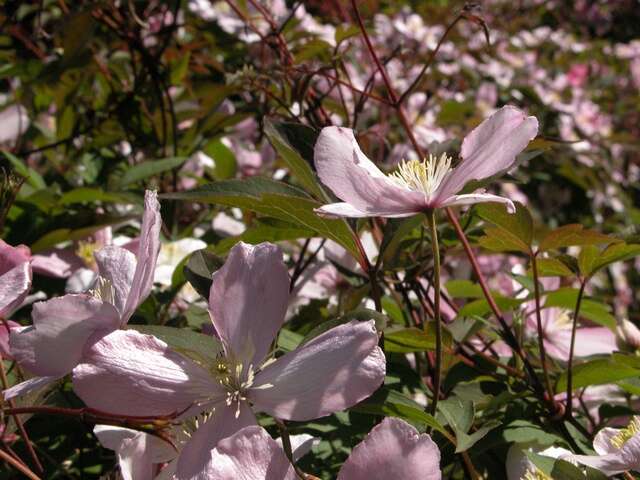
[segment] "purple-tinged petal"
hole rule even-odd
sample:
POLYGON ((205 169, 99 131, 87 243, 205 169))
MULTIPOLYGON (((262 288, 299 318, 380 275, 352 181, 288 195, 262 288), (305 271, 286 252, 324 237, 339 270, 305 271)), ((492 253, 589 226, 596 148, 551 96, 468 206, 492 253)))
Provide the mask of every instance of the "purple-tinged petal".
POLYGON ((10 332, 15 329, 22 329, 21 325, 16 322, 9 320, 5 321, 0 321, 0 359, 9 360, 14 360, 10 352, 9 340, 10 332))
POLYGON ((258 426, 251 426, 243 429, 232 436, 220 441, 212 453, 212 460, 207 472, 207 480, 294 480, 298 478, 283 450, 269 435, 264 429, 258 426))
MULTIPOLYGON (((126 324, 126 319, 124 319, 125 307, 132 284, 137 265, 136 256, 129 251, 123 248, 115 246, 106 246, 94 254, 95 259, 98 266, 99 276, 109 283, 103 286, 108 289, 112 289, 111 299, 103 298, 104 301, 112 302, 126 324)), ((100 289, 100 283, 96 286, 100 289)), ((99 278, 97 282, 102 282, 99 278)))
POLYGON ((416 213, 422 210, 424 206, 424 195, 396 185, 383 174, 362 152, 353 134, 352 130, 340 127, 326 127, 321 131, 314 148, 314 161, 320 180, 331 189, 336 196, 354 207, 356 211, 365 212, 374 217, 377 212, 387 212, 386 216, 416 213))
POLYGON ((6 316, 21 305, 28 293, 31 285, 31 267, 29 262, 23 262, 0 276, 0 316, 6 316))
MULTIPOLYGON (((312 448, 320 442, 320 439, 311 435, 307 434, 299 434, 297 435, 290 435, 290 441, 292 452, 293 460, 296 462, 301 458, 310 452, 312 448)), ((276 441, 279 446, 282 447, 282 438, 277 438, 276 441)))
POLYGON ((214 274, 209 299, 209 308, 213 323, 228 353, 244 364, 257 366, 266 356, 273 340, 284 321, 289 295, 289 279, 286 267, 283 262, 281 250, 273 244, 265 243, 254 246, 240 242, 233 247, 224 265, 214 274))
MULTIPOLYGON (((615 334, 607 328, 603 327, 581 327, 576 330, 576 337, 574 349, 574 356, 581 357, 600 354, 609 354, 617 350, 615 334)), ((554 358, 564 361, 568 361, 570 348, 571 336, 571 328, 565 328, 563 329, 555 329, 551 331, 545 331, 545 346, 548 350, 548 354, 554 358)))
POLYGON ((337 480, 378 480, 403 479, 441 480, 440 462, 440 451, 428 434, 419 434, 415 428, 402 420, 395 418, 385 418, 380 424, 373 428, 364 440, 354 448, 351 454, 340 470, 337 480))
POLYGON ((160 241, 159 236, 162 222, 160 214, 160 205, 157 199, 157 192, 148 190, 145 193, 145 208, 142 221, 140 239, 136 256, 137 264, 127 299, 123 311, 123 323, 126 323, 133 314, 137 308, 149 294, 153 285, 153 281, 156 263, 160 247, 160 241))
POLYGON ((83 351, 89 339, 98 331, 105 335, 119 326, 119 317, 112 305, 100 301, 88 295, 80 294, 71 294, 34 304, 32 314, 33 326, 19 331, 12 331, 10 337, 10 346, 12 354, 21 366, 33 373, 42 376, 56 376, 68 374, 81 360, 83 351))
POLYGON ((447 198, 460 192, 469 181, 485 179, 510 168, 515 161, 516 157, 538 133, 538 120, 532 116, 527 117, 525 113, 513 106, 505 106, 484 121, 467 135, 462 144, 460 155, 463 161, 447 176, 437 191, 437 197, 443 199, 447 198))
POLYGON ((153 336, 139 333, 133 330, 116 330, 84 350, 83 361, 73 371, 73 383, 76 394, 90 407, 110 413, 137 416, 166 415, 182 411, 199 402, 223 395, 221 387, 206 370, 185 357, 171 350, 167 344, 153 336))
POLYGON ((508 212, 512 214, 516 212, 515 206, 511 200, 507 198, 495 195, 483 193, 474 193, 472 194, 454 195, 444 200, 444 202, 439 206, 443 207, 471 205, 478 203, 492 202, 505 204, 508 212))
POLYGON ((31 257, 30 249, 24 245, 21 245, 14 247, 0 239, 0 275, 3 275, 17 266, 29 261, 31 257))
POLYGON ((196 430, 182 450, 178 459, 176 469, 176 480, 207 480, 211 478, 208 472, 212 462, 212 451, 220 441, 234 434, 239 430, 246 427, 257 425, 257 419, 245 401, 239 404, 228 406, 224 403, 220 403, 210 418, 196 430))
POLYGON ((377 345, 378 338, 373 321, 363 322, 354 321, 334 328, 320 335, 298 349, 279 358, 256 375, 254 386, 248 393, 249 398, 257 409, 279 418, 301 421, 317 418, 348 408, 371 395, 381 384, 384 378, 386 368, 384 355, 377 345))
POLYGON ((602 455, 571 455, 564 458, 569 459, 599 470, 607 476, 612 476, 630 470, 640 470, 640 434, 636 434, 631 438, 618 450, 613 453, 602 455))
POLYGON ((411 211, 399 213, 393 211, 389 212, 385 211, 371 211, 363 212, 357 209, 351 204, 343 202, 338 202, 340 203, 327 204, 313 210, 319 215, 326 218, 361 218, 375 216, 393 218, 400 218, 415 215, 416 211, 411 211))
POLYGON ((76 270, 85 266, 84 262, 81 260, 71 248, 61 248, 50 250, 42 253, 33 255, 32 260, 32 268, 35 273, 49 277, 62 278, 67 278, 76 270))
POLYGON ((149 455, 152 463, 162 463, 170 461, 178 455, 178 452, 167 442, 156 436, 150 435, 139 431, 126 428, 109 425, 96 425, 93 431, 103 447, 110 449, 117 452, 124 440, 131 439, 140 434, 148 436, 149 455))
POLYGON ((58 376, 40 376, 29 379, 11 387, 12 388, 7 389, 2 392, 5 400, 9 400, 16 397, 41 389, 63 377, 63 374, 58 376))
POLYGON ((604 455, 614 453, 618 450, 611 442, 612 439, 620 433, 620 430, 614 428, 606 427, 599 431, 596 435, 593 441, 593 445, 594 449, 598 455, 604 455))

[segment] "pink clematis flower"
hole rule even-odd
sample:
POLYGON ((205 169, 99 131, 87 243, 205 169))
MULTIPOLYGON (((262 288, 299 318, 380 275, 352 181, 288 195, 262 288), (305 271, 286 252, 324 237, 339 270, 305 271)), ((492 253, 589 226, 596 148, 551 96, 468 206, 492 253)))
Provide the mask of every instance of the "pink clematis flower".
POLYGON ((504 202, 512 213, 516 209, 509 199, 479 191, 469 194, 460 194, 467 183, 473 180, 481 180, 507 170, 514 164, 516 157, 537 134, 538 123, 535 117, 527 117, 522 111, 510 106, 505 106, 474 129, 463 141, 461 151, 461 162, 456 168, 451 167, 451 158, 444 154, 437 160, 433 155, 423 161, 413 160, 401 163, 397 171, 386 176, 364 155, 356 141, 352 130, 339 127, 326 127, 321 132, 314 149, 314 161, 320 180, 345 202, 325 205, 316 210, 322 215, 345 217, 405 217, 436 208, 485 202, 504 202))
POLYGON ((604 428, 594 437, 593 446, 598 455, 568 455, 562 458, 566 460, 571 460, 596 469, 608 476, 612 476, 629 470, 640 471, 640 417, 634 417, 625 429, 604 428))
MULTIPOLYGON (((439 449, 427 434, 419 434, 415 428, 402 420, 395 418, 385 418, 380 424, 373 428, 366 438, 354 448, 351 454, 340 470, 337 480, 386 480, 394 478, 407 479, 441 480, 439 449)), ((256 480, 294 480, 298 478, 281 447, 261 427, 254 426, 245 428, 218 443, 212 454, 212 460, 206 477, 210 480, 235 480, 241 478, 256 480)))
POLYGON ((6 400, 43 386, 67 374, 81 361, 85 347, 91 338, 96 339, 95 335, 105 335, 125 325, 138 307, 150 293, 153 282, 156 261, 160 245, 159 234, 161 224, 160 209, 155 192, 147 191, 145 195, 145 206, 137 255, 124 248, 109 245, 95 254, 99 274, 95 289, 85 294, 70 294, 33 305, 33 327, 11 331, 10 340, 11 353, 21 366, 37 376, 13 387, 3 392, 6 400))
POLYGON ((82 363, 75 368, 73 378, 75 391, 90 407, 116 414, 139 415, 157 415, 188 410, 190 415, 215 410, 214 414, 196 430, 182 450, 176 466, 176 475, 178 479, 205 478, 211 459, 211 451, 221 439, 228 437, 241 428, 257 424, 253 409, 286 420, 304 421, 328 415, 347 408, 368 397, 381 385, 385 374, 385 357, 378 345, 378 337, 373 321, 343 324, 316 337, 296 350, 274 360, 266 360, 272 344, 284 320, 289 294, 289 280, 279 247, 266 243, 255 246, 238 243, 231 251, 223 267, 214 274, 208 303, 213 324, 222 344, 223 352, 216 358, 192 360, 171 350, 165 343, 149 335, 120 330, 107 335, 87 349, 82 363))
POLYGON ((32 277, 31 264, 31 256, 29 248, 23 245, 12 247, 0 239, 0 317, 5 317, 21 305, 28 293, 31 286, 32 277))

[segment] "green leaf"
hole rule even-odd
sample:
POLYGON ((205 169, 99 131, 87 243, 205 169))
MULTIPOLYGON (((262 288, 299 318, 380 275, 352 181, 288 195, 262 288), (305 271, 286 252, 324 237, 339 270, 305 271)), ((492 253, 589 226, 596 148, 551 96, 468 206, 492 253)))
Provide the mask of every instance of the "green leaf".
POLYGON ((97 188, 79 187, 63 194, 58 203, 61 205, 68 205, 76 203, 104 202, 108 203, 129 204, 134 204, 138 202, 138 196, 122 193, 105 192, 101 189, 97 188))
MULTIPOLYGON (((384 340, 385 351, 390 352, 406 353, 435 350, 435 339, 435 330, 431 328, 427 334, 423 330, 416 328, 407 328, 405 329, 390 331, 385 331, 384 340)), ((451 344, 451 336, 447 331, 443 331, 443 342, 446 346, 451 344)))
POLYGON ((501 423, 497 420, 489 420, 471 434, 463 433, 456 433, 456 448, 455 453, 460 453, 469 449, 488 434, 492 430, 501 425, 501 423))
POLYGON ((251 244, 257 244, 263 242, 274 242, 304 238, 309 238, 314 236, 314 232, 297 226, 282 222, 282 225, 270 225, 262 224, 249 228, 239 235, 225 238, 218 242, 213 250, 217 254, 224 254, 240 241, 251 244))
POLYGON ((566 461, 538 454, 528 450, 525 450, 525 454, 540 471, 554 479, 571 480, 585 480, 585 476, 580 468, 566 461))
POLYGON ((232 178, 235 176, 237 169, 237 163, 235 155, 232 150, 227 147, 220 139, 215 139, 211 141, 203 148, 203 152, 214 160, 215 165, 213 169, 216 178, 222 180, 232 178))
POLYGON ((278 347, 287 352, 295 350, 302 342, 304 337, 302 335, 292 331, 285 328, 282 328, 279 333, 277 343, 278 347))
MULTIPOLYGON (((573 382, 572 386, 574 390, 583 387, 613 383, 628 378, 640 376, 640 369, 639 369, 617 362, 610 358, 593 360, 577 365, 573 367, 573 382)), ((556 386, 556 392, 558 393, 566 391, 567 385, 567 375, 565 371, 559 379, 556 386)))
POLYGON ((518 252, 529 253, 529 247, 520 240, 512 235, 498 228, 485 228, 485 236, 480 237, 478 240, 478 244, 485 249, 495 252, 518 252))
POLYGON ((181 166, 187 159, 187 157, 172 157, 164 159, 146 161, 132 167, 128 170, 126 172, 120 180, 119 186, 123 187, 130 184, 181 166))
POLYGON ((504 426, 502 432, 502 438, 508 443, 527 443, 534 442, 542 446, 551 445, 559 441, 561 439, 556 434, 549 433, 539 426, 526 420, 515 420, 504 426))
POLYGON ((516 212, 512 214, 508 213, 504 204, 490 203, 479 204, 475 208, 475 213, 486 222, 494 225, 497 229, 484 229, 487 236, 491 238, 493 242, 502 243, 511 250, 520 251, 527 253, 529 252, 533 238, 533 222, 530 214, 526 207, 516 201, 516 212))
POLYGON ((346 39, 356 36, 360 34, 360 29, 354 25, 348 26, 340 25, 336 28, 334 38, 337 46, 346 39))
POLYGON ((186 328, 177 328, 165 326, 151 325, 130 325, 126 328, 139 331, 140 333, 152 335, 165 342, 175 351, 189 358, 198 364, 207 369, 216 363, 217 359, 223 352, 222 346, 219 340, 213 336, 202 334, 186 328))
POLYGON ((538 249, 540 252, 572 246, 593 245, 609 244, 618 241, 611 237, 592 230, 585 229, 581 224, 571 224, 560 227, 549 232, 541 239, 538 249))
POLYGON ((540 277, 567 276, 573 276, 574 272, 564 263, 560 260, 556 258, 538 258, 537 260, 538 272, 540 277))
POLYGON ((482 289, 480 285, 476 284, 469 280, 451 280, 445 283, 445 287, 449 295, 454 298, 479 298, 483 297, 482 289))
POLYGON ((424 412, 424 408, 419 404, 399 392, 382 387, 369 398, 349 409, 358 412, 379 415, 397 417, 415 425, 430 427, 448 436, 448 433, 440 423, 431 415, 424 412))
MULTIPOLYGON (((609 306, 595 300, 583 298, 580 310, 580 316, 611 329, 615 329, 616 325, 616 319, 610 312, 609 306)), ((557 307, 572 311, 574 310, 578 295, 578 289, 566 287, 547 293, 544 305, 545 308, 552 307, 557 307)))
POLYGON ((306 158, 313 158, 313 148, 317 134, 314 130, 309 127, 303 125, 288 123, 274 124, 267 119, 265 122, 264 130, 272 145, 288 166, 291 172, 312 195, 318 199, 327 200, 327 197, 319 185, 317 178, 306 158), (298 151, 293 147, 288 139, 296 138, 298 142, 298 151))
POLYGON ((212 276, 214 272, 221 268, 224 263, 222 259, 206 249, 202 249, 194 252, 190 255, 184 266, 183 271, 185 278, 203 298, 208 299, 212 281, 212 276))
POLYGON ((582 250, 579 258, 579 262, 581 273, 585 276, 591 276, 599 270, 616 262, 625 261, 640 255, 640 244, 627 244, 622 242, 610 245, 602 251, 594 250, 593 246, 582 250))
POLYGON ((468 432, 472 425, 475 413, 475 409, 472 401, 468 400, 464 400, 456 396, 454 396, 438 402, 438 410, 445 418, 449 426, 458 434, 459 432, 464 433, 468 432))
POLYGON ((26 178, 26 182, 35 189, 38 190, 46 188, 46 183, 39 173, 27 166, 24 162, 8 151, 2 151, 2 153, 11 164, 16 173, 26 178))
POLYGON ((315 214, 314 209, 319 207, 320 203, 308 197, 303 191, 281 182, 259 177, 252 177, 245 180, 228 180, 214 183, 186 192, 178 192, 161 195, 161 198, 194 201, 238 207, 247 209, 300 226, 306 230, 310 230, 323 237, 329 238, 340 244, 356 258, 360 258, 359 252, 350 229, 345 221, 323 218, 315 214))

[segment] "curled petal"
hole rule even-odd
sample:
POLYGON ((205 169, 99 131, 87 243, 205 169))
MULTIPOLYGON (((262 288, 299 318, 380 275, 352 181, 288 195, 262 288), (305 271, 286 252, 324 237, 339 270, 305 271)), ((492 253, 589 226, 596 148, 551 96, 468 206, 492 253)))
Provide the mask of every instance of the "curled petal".
POLYGON ((12 354, 22 367, 40 376, 58 376, 68 374, 81 360, 83 351, 90 337, 99 332, 105 334, 119 327, 119 316, 113 306, 84 294, 71 294, 34 304, 32 315, 34 326, 19 331, 15 330, 10 333, 10 346, 12 354))
POLYGON ((460 192, 469 181, 485 179, 510 168, 514 163, 517 156, 537 134, 538 128, 538 122, 536 118, 531 116, 527 117, 525 113, 513 106, 505 106, 484 121, 467 135, 462 144, 460 155, 463 161, 447 176, 438 190, 437 196, 444 199, 460 192))
POLYGON ((301 421, 317 418, 348 408, 371 395, 380 385, 384 378, 386 365, 384 355, 377 345, 378 338, 373 321, 363 322, 354 321, 334 328, 320 335, 298 349, 279 358, 256 375, 254 386, 249 392, 249 398, 257 409, 279 418, 301 421))
POLYGON ((415 211, 402 212, 400 213, 393 211, 368 211, 364 212, 359 210, 349 203, 339 202, 340 203, 327 204, 314 210, 318 215, 328 218, 359 218, 375 216, 393 218, 400 218, 415 215, 415 211))
POLYGON ((21 305, 28 293, 31 285, 31 267, 29 262, 24 262, 19 264, 0 276, 0 316, 7 316, 21 305))
POLYGON ((95 259, 98 266, 99 274, 101 278, 110 282, 105 288, 112 289, 111 298, 103 298, 103 300, 112 302, 122 317, 131 287, 137 264, 135 255, 129 251, 121 247, 115 246, 107 246, 95 253, 95 259))
POLYGON ((480 203, 492 202, 505 204, 507 209, 508 213, 512 214, 516 212, 515 206, 511 200, 507 198, 495 195, 483 193, 475 193, 473 194, 453 195, 445 200, 441 205, 442 207, 457 206, 470 205, 480 203))
POLYGON ((9 400, 16 397, 24 395, 43 388, 62 378, 63 374, 58 376, 40 376, 29 379, 11 387, 12 388, 7 389, 2 392, 5 400, 9 400))
POLYGON ((373 429, 362 442, 355 447, 339 473, 338 480, 371 480, 408 479, 440 480, 441 476, 440 464, 440 451, 428 434, 419 434, 417 430, 403 420, 388 417, 373 429))
POLYGON ((231 251, 223 267, 213 274, 213 281, 210 292, 209 307, 213 323, 229 354, 242 361, 243 364, 256 366, 263 360, 269 351, 271 344, 284 320, 289 296, 289 277, 282 259, 282 252, 275 245, 264 243, 254 246, 239 242, 231 251))
POLYGON ((326 185, 342 200, 353 206, 354 210, 374 216, 379 212, 386 212, 387 216, 400 216, 418 212, 424 207, 424 195, 399 186, 390 181, 362 152, 353 134, 352 130, 340 127, 326 127, 321 131, 314 148, 314 161, 320 180, 326 185))
POLYGON ((256 426, 244 428, 232 436, 220 441, 212 453, 212 460, 206 478, 210 480, 294 480, 298 478, 283 450, 268 434, 263 428, 256 426))
POLYGON ((83 362, 73 370, 73 383, 76 394, 90 407, 114 414, 139 416, 166 415, 183 411, 192 405, 222 395, 222 388, 210 375, 207 371, 193 362, 173 351, 165 343, 151 335, 142 334, 132 330, 116 330, 98 341, 85 350, 83 362))

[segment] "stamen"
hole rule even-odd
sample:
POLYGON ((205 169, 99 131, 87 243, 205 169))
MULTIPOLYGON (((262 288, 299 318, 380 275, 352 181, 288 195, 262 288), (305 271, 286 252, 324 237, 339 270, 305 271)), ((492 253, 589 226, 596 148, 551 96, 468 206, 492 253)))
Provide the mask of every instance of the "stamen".
POLYGON ((451 165, 452 159, 444 153, 438 159, 430 154, 428 159, 421 161, 416 160, 402 161, 399 165, 397 171, 388 175, 388 178, 398 185, 424 194, 429 201, 451 169, 451 165))
POLYGON ((113 284, 109 280, 99 276, 95 284, 93 289, 89 290, 89 294, 95 298, 102 301, 106 303, 115 304, 115 290, 113 284))
POLYGON ((640 432, 640 416, 634 416, 626 428, 620 430, 618 434, 611 438, 611 444, 616 448, 620 449, 634 436, 640 432))
POLYGON ((522 480, 554 480, 549 476, 535 467, 532 467, 535 469, 530 469, 526 471, 526 472, 522 478, 522 480))

